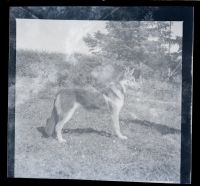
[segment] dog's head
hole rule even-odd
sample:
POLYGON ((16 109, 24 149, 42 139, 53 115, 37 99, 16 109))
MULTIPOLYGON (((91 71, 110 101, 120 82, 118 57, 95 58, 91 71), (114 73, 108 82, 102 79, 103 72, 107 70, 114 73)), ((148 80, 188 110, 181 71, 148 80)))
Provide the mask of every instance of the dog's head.
POLYGON ((134 89, 139 90, 141 86, 141 82, 138 77, 136 80, 135 75, 135 68, 132 68, 132 69, 128 67, 126 67, 124 73, 123 78, 122 82, 123 80, 124 85, 130 88, 134 89))

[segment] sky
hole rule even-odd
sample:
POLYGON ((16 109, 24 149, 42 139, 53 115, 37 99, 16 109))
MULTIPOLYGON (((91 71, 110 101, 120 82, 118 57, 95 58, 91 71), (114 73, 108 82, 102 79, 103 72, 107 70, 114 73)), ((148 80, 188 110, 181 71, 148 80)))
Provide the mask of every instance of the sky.
MULTIPOLYGON (((105 26, 107 21, 100 21, 94 20, 96 21, 78 20, 51 20, 29 19, 17 19, 16 40, 16 45, 17 49, 26 49, 30 50, 31 49, 41 51, 41 50, 51 52, 59 52, 64 53, 70 55, 75 52, 89 53, 89 49, 86 45, 82 39, 88 33, 92 34, 99 30, 100 31, 105 33, 106 31, 105 26)), ((177 35, 182 36, 182 22, 173 22, 172 31, 173 35, 177 35)))

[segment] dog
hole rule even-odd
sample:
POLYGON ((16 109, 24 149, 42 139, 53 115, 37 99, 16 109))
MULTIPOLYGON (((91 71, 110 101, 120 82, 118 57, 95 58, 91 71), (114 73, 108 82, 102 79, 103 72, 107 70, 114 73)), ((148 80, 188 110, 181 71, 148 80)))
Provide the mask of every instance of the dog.
POLYGON ((67 142, 62 136, 62 130, 64 126, 72 117, 75 111, 81 106, 88 110, 100 109, 100 105, 104 102, 107 106, 112 118, 113 127, 118 138, 124 140, 128 138, 121 133, 119 121, 119 115, 122 108, 124 104, 125 95, 127 91, 127 88, 139 87, 139 84, 135 81, 135 77, 133 75, 134 69, 131 70, 127 67, 122 77, 117 81, 109 83, 105 88, 101 90, 91 91, 87 89, 83 88, 74 88, 64 89, 58 92, 55 98, 51 115, 47 120, 45 128, 45 133, 49 136, 56 135, 56 137, 60 143, 67 142))

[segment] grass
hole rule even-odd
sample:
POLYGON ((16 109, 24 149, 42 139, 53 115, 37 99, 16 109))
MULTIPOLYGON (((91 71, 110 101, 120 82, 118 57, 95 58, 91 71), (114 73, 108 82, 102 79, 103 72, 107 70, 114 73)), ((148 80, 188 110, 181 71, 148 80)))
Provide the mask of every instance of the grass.
MULTIPOLYGON (((128 137, 128 140, 121 140, 116 137, 113 131, 109 114, 96 111, 89 112, 81 108, 77 110, 73 117, 65 127, 63 133, 63 137, 68 141, 64 144, 60 144, 56 139, 43 137, 39 130, 45 123, 51 112, 54 96, 58 89, 52 87, 48 82, 40 78, 36 79, 32 78, 31 83, 29 78, 21 76, 17 78, 16 85, 16 89, 15 138, 15 177, 34 178, 56 178, 69 179, 104 180, 153 182, 180 182, 180 163, 181 107, 181 103, 178 99, 179 93, 173 98, 163 93, 159 99, 152 93, 154 89, 148 89, 149 94, 143 89, 139 92, 129 91, 126 98, 126 102, 120 115, 120 121, 122 133, 128 137)), ((159 82, 154 84, 159 86, 159 82)))

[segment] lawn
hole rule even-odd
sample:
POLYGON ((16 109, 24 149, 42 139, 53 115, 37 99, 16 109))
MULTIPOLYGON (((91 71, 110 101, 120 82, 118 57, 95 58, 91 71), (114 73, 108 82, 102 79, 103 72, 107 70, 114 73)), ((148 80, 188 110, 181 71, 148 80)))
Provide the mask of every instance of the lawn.
POLYGON ((181 107, 180 92, 176 91, 177 96, 171 97, 163 93, 160 97, 152 93, 154 89, 146 91, 142 88, 139 93, 133 90, 129 90, 125 100, 125 104, 120 115, 121 132, 129 138, 126 140, 121 140, 116 137, 112 127, 111 120, 108 112, 103 113, 96 111, 89 112, 81 108, 77 110, 72 118, 63 131, 63 137, 67 142, 61 145, 54 137, 46 138, 42 135, 41 130, 50 114, 57 89, 52 87, 44 80, 40 77, 17 76, 16 80, 15 129, 15 177, 32 178, 51 178, 74 179, 99 180, 103 180, 155 182, 180 182, 180 155, 181 133, 181 107))

